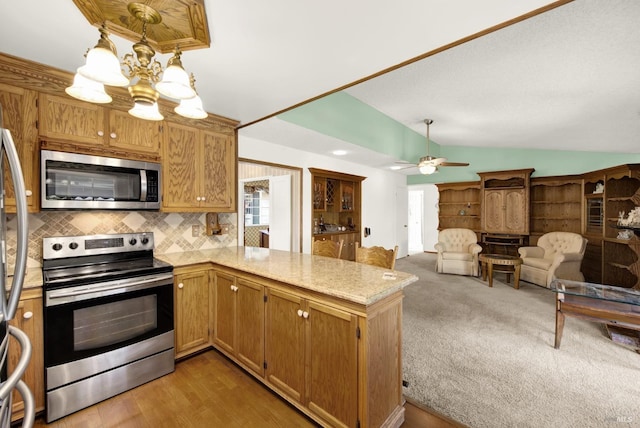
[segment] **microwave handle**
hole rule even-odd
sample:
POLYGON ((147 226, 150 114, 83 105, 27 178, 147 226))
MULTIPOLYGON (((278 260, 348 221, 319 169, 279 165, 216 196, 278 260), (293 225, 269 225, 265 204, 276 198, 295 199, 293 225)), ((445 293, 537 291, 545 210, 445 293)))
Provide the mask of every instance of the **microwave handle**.
POLYGON ((141 168, 140 173, 140 185, 141 183, 140 192, 140 201, 145 202, 147 199, 147 189, 148 185, 147 178, 147 171, 141 168))

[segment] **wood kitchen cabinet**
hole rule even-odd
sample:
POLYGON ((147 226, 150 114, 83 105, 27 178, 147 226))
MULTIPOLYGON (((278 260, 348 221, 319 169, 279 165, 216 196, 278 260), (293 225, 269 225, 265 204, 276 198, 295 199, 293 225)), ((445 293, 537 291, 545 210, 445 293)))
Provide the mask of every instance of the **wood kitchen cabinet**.
MULTIPOLYGON (((38 212, 38 197, 39 193, 38 186, 39 180, 37 140, 37 92, 0 83, 0 103, 3 115, 3 127, 10 130, 19 158, 24 178, 27 197, 27 208, 29 212, 38 212)), ((5 205, 7 212, 15 212, 15 196, 13 184, 7 161, 3 157, 5 182, 4 188, 5 192, 5 205)))
POLYGON ((210 330, 212 299, 210 288, 210 267, 195 265, 188 267, 174 268, 174 298, 175 330, 175 346, 176 358, 180 358, 206 348, 210 346, 210 330))
POLYGON ((121 158, 127 158, 132 156, 127 153, 145 154, 153 158, 159 158, 162 138, 163 122, 150 121, 137 118, 124 111, 108 109, 108 145, 114 156, 121 158))
POLYGON ((482 200, 482 214, 481 218, 483 232, 499 234, 524 235, 529 235, 529 214, 530 176, 534 169, 519 170, 478 173, 481 178, 482 200))
MULTIPOLYGON (((43 410, 45 405, 44 386, 44 364, 43 357, 44 353, 43 332, 43 315, 42 288, 24 289, 14 319, 8 323, 23 331, 29 337, 32 347, 31 359, 22 379, 34 395, 36 413, 43 410)), ((8 372, 13 372, 21 353, 20 347, 17 341, 11 337, 9 348, 8 372)), ((14 390, 12 401, 12 420, 21 419, 24 415, 24 403, 20 394, 14 390)))
POLYGON ((266 380, 275 388, 291 399, 307 408, 332 426, 355 427, 358 417, 358 401, 351 399, 358 395, 358 326, 357 315, 290 293, 273 289, 267 289, 267 313, 265 358, 266 364, 266 380))
POLYGON ((101 155, 126 159, 159 160, 163 122, 143 120, 129 115, 127 111, 113 109, 63 96, 41 93, 39 97, 39 135, 45 142, 45 147, 55 150, 59 150, 101 155))
POLYGON ((46 139, 62 140, 70 142, 91 145, 95 147, 105 147, 106 126, 105 121, 105 109, 100 105, 77 100, 68 96, 58 96, 46 93, 41 93, 38 100, 39 112, 39 136, 46 139))
POLYGON ((265 291, 264 285, 215 270, 214 274, 214 297, 215 305, 213 329, 213 344, 226 354, 237 359, 239 363, 259 376, 264 376, 264 306, 265 291))
MULTIPOLYGON (((176 294, 176 346, 180 357, 205 347, 207 312, 211 314, 211 345, 321 426, 358 427, 400 426, 404 418, 402 387, 402 289, 367 304, 336 297, 308 287, 296 280, 291 284, 283 278, 308 278, 310 266, 304 260, 314 256, 298 254, 285 255, 289 265, 286 273, 272 272, 268 278, 255 272, 278 265, 285 252, 265 253, 252 262, 251 272, 246 270, 246 257, 237 264, 227 250, 220 250, 224 264, 217 263, 215 254, 211 262, 175 268, 176 294), (205 287, 198 288, 197 284, 204 284, 207 266, 211 273, 211 294, 207 301, 205 287), (192 287, 204 291, 180 298, 180 292, 192 287), (197 300, 206 310, 193 306, 197 300)), ((354 281, 361 287, 370 285, 369 274, 363 271, 362 276, 356 275, 354 281)), ((375 268, 364 265, 357 272, 375 268)))
POLYGON ((167 123, 164 135, 164 141, 162 153, 163 179, 163 193, 162 210, 168 212, 236 212, 237 166, 237 150, 235 136, 215 131, 210 131, 173 123, 167 123))

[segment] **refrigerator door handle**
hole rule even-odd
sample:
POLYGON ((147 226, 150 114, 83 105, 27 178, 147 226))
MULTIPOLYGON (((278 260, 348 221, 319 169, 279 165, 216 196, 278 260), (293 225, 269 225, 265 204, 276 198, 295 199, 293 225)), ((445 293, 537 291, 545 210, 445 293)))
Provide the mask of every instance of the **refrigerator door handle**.
MULTIPOLYGON (((20 166, 20 162, 14 142, 8 129, 1 129, 2 147, 6 154, 14 186, 14 190, 16 203, 17 223, 17 241, 15 269, 10 294, 4 306, 6 310, 5 316, 5 320, 11 320, 15 316, 23 286, 25 276, 28 244, 28 226, 26 196, 26 192, 23 174, 20 166)), ((4 211, 4 202, 2 202, 2 211, 4 211)), ((2 215, 4 219, 4 213, 2 215)))

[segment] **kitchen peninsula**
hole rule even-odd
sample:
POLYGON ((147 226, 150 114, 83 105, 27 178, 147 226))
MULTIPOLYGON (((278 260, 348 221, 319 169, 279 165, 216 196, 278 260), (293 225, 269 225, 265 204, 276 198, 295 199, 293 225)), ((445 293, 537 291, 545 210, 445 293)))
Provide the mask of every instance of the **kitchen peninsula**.
POLYGON ((175 267, 176 355, 180 358, 212 345, 289 402, 322 425, 356 427, 400 426, 403 420, 401 340, 403 288, 418 279, 412 275, 349 261, 254 247, 230 247, 210 250, 160 255, 156 256, 175 267))

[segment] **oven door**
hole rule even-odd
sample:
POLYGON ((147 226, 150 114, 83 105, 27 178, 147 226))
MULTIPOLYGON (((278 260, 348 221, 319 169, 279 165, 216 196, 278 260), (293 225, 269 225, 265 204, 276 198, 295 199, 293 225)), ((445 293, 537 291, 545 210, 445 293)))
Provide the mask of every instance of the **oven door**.
POLYGON ((78 361, 88 361, 103 354, 108 355, 121 348, 128 348, 139 342, 149 342, 149 339, 159 336, 170 338, 170 344, 166 343, 163 347, 173 348, 174 309, 173 304, 173 279, 172 272, 104 283, 50 290, 45 291, 44 326, 45 364, 48 373, 50 368, 78 361))

